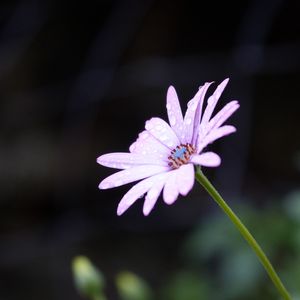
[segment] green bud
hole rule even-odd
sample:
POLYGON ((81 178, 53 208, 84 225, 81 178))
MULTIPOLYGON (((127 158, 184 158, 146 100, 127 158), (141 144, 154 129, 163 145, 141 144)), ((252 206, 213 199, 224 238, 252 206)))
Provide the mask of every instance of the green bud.
POLYGON ((78 256, 73 259, 72 263, 72 267, 74 279, 76 287, 81 295, 91 299, 105 299, 103 294, 104 282, 104 278, 100 271, 96 269, 88 258, 84 256, 78 256))
POLYGON ((116 278, 116 283, 120 298, 123 300, 146 300, 153 299, 152 296, 152 292, 148 284, 142 279, 136 275, 128 271, 123 271, 118 274, 116 278))

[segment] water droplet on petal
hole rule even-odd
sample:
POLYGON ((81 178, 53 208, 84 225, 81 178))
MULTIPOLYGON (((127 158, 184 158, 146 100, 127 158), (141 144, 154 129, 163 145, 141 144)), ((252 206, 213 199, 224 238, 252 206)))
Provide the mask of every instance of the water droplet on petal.
POLYGON ((167 110, 170 110, 171 108, 171 106, 168 102, 166 106, 167 110))
POLYGON ((191 100, 187 103, 187 107, 188 107, 195 101, 191 100))

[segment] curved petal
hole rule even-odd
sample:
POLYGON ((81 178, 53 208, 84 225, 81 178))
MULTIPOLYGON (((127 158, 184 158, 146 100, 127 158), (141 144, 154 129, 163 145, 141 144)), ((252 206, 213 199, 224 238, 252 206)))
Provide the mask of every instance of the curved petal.
POLYGON ((177 185, 177 181, 176 178, 178 170, 173 170, 168 173, 168 177, 167 177, 163 192, 163 198, 165 203, 170 205, 174 203, 177 200, 179 193, 177 185))
POLYGON ((129 149, 131 153, 136 153, 144 155, 148 155, 155 156, 161 159, 167 158, 169 154, 170 150, 167 146, 164 145, 159 141, 151 134, 147 131, 145 130, 139 134, 138 139, 131 145, 129 149))
POLYGON ((200 87, 193 99, 188 102, 188 106, 184 119, 184 129, 183 134, 181 137, 181 142, 186 143, 190 143, 194 144, 194 139, 197 137, 198 133, 198 128, 199 126, 203 103, 206 92, 211 83, 205 83, 204 86, 200 87))
POLYGON ((203 114, 203 116, 201 119, 201 123, 204 124, 208 123, 211 117, 217 103, 219 99, 227 84, 228 84, 229 78, 227 78, 220 84, 218 86, 212 96, 210 96, 207 102, 207 105, 203 114))
POLYGON ((194 183, 195 173, 193 164, 185 164, 187 165, 183 165, 178 169, 177 178, 177 183, 178 189, 180 194, 184 196, 188 194, 188 193, 192 188, 194 183))
POLYGON ((146 122, 145 127, 148 132, 149 132, 158 140, 163 144, 168 147, 168 148, 173 149, 180 143, 179 140, 174 132, 169 125, 165 121, 161 119, 156 117, 157 118, 152 118, 146 122))
POLYGON ((231 101, 222 108, 209 122, 208 127, 208 131, 209 131, 214 128, 220 127, 239 107, 239 105, 238 101, 231 101))
MULTIPOLYGON (((157 184, 164 183, 165 178, 167 177, 167 173, 163 173, 165 174, 161 174, 150 177, 140 182, 135 185, 126 193, 118 204, 117 213, 119 216, 125 212, 129 207, 146 193, 147 193, 148 190, 149 192, 156 187, 157 184)), ((151 204, 153 205, 151 208, 149 204, 145 211, 144 212, 145 215, 150 212, 156 201, 159 195, 159 193, 156 198, 156 200, 153 196, 151 204)), ((159 191, 159 187, 158 185, 158 189, 159 191)), ((145 210, 145 206, 144 204, 144 208, 145 210)))
POLYGON ((199 155, 193 155, 191 159, 191 162, 197 165, 200 165, 208 167, 216 167, 220 165, 221 161, 221 159, 216 153, 212 152, 206 152, 199 155))
POLYGON ((170 125, 173 130, 179 139, 182 134, 183 128, 183 117, 180 105, 176 91, 174 87, 170 86, 167 93, 167 106, 166 104, 167 109, 168 117, 170 125))
POLYGON ((104 154, 97 158, 97 162, 102 165, 108 167, 120 169, 126 169, 134 166, 143 165, 153 165, 168 166, 168 162, 161 160, 154 156, 148 155, 144 155, 136 153, 110 153, 108 154, 104 154))
POLYGON ((102 189, 107 189, 117 187, 132 182, 160 173, 168 171, 170 169, 169 167, 153 165, 140 165, 142 166, 137 166, 127 169, 118 172, 106 178, 99 184, 99 188, 102 189))
POLYGON ((152 182, 148 180, 149 178, 140 182, 135 185, 125 194, 121 200, 118 205, 117 211, 117 215, 121 215, 134 203, 145 194, 152 185, 152 182))
POLYGON ((145 216, 149 215, 149 214, 153 208, 156 203, 159 196, 160 195, 165 183, 165 180, 163 180, 167 177, 163 176, 165 177, 158 178, 151 188, 146 195, 143 207, 143 212, 145 216))
POLYGON ((222 137, 230 134, 236 131, 236 129, 234 126, 230 125, 224 125, 224 126, 214 129, 206 136, 202 138, 199 138, 199 142, 200 141, 197 146, 197 150, 199 154, 208 144, 209 144, 222 137))

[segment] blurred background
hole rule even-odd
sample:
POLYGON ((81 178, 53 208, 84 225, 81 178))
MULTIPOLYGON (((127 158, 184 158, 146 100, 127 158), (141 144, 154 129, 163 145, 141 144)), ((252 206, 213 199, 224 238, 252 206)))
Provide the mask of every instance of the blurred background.
POLYGON ((2 0, 0 4, 0 180, 0 300, 25 299, 84 299, 76 291, 72 276, 71 261, 77 255, 87 255, 106 278, 104 291, 108 299, 127 299, 115 282, 120 271, 130 271, 146 282, 151 293, 136 299, 192 300, 203 299, 276 299, 277 295, 269 279, 246 244, 216 205, 197 183, 189 196, 179 198, 174 205, 168 206, 160 199, 149 217, 142 216, 142 198, 121 217, 116 216, 117 204, 129 186, 103 191, 98 190, 99 182, 114 171, 96 164, 96 158, 103 153, 125 151, 143 129, 145 121, 154 115, 166 119, 165 99, 169 84, 175 85, 183 109, 204 81, 216 81, 209 93, 226 77, 230 77, 230 82, 222 96, 218 110, 230 100, 240 100, 241 107, 228 123, 238 127, 238 132, 213 144, 210 149, 219 153, 223 164, 217 169, 204 171, 263 246, 284 281, 295 297, 300 297, 300 93, 300 43, 299 2, 290 0, 218 1, 158 1, 150 0, 77 2, 25 0, 10 1, 2 0))

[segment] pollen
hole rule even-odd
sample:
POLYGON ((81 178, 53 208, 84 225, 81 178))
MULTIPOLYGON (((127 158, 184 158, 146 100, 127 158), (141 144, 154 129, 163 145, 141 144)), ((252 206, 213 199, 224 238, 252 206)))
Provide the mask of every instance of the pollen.
POLYGON ((195 149, 191 144, 187 143, 188 144, 181 144, 179 145, 171 151, 171 155, 168 157, 169 161, 168 165, 174 169, 175 169, 179 168, 181 165, 186 164, 188 163, 191 155, 195 153, 195 149))

